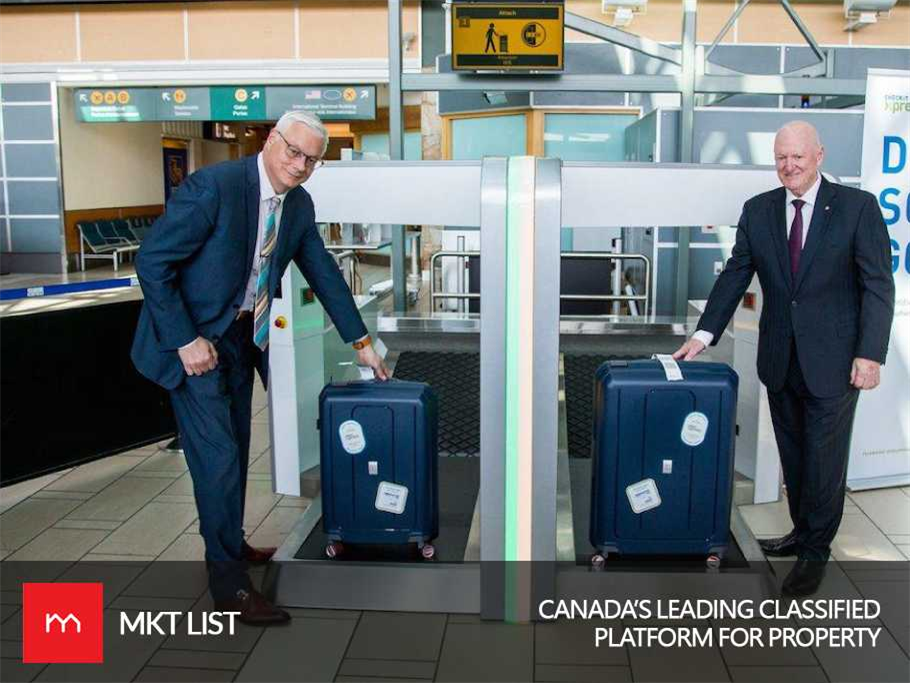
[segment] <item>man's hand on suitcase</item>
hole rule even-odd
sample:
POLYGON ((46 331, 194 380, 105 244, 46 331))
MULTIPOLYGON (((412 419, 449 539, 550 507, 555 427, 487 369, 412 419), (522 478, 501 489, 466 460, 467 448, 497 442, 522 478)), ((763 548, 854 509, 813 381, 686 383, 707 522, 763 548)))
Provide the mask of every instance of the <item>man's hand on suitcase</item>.
POLYGON ((685 342, 672 356, 674 360, 684 360, 688 361, 693 359, 706 349, 705 345, 699 340, 692 338, 685 342))
POLYGON ((357 351, 357 364, 362 366, 369 367, 373 370, 375 377, 380 380, 387 380, 391 378, 391 373, 385 364, 383 359, 374 349, 372 344, 357 351))
POLYGON ((218 354, 213 344, 208 340, 200 336, 190 344, 177 350, 187 375, 201 375, 215 368, 218 362, 218 354))

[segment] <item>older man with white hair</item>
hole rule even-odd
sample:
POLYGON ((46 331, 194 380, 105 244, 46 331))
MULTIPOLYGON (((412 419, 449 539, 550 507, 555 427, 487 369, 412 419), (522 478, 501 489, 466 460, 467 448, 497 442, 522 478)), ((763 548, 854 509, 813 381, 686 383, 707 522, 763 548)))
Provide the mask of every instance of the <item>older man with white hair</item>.
POLYGON ((389 372, 375 351, 349 289, 316 230, 313 201, 301 186, 321 164, 328 144, 328 132, 316 115, 291 111, 280 118, 258 155, 206 167, 188 177, 168 202, 165 214, 156 222, 139 250, 135 266, 145 299, 131 355, 139 372, 169 390, 193 485, 209 573, 210 588, 217 610, 239 612, 240 621, 262 625, 289 621, 289 614, 271 604, 251 586, 246 565, 267 562, 276 549, 252 548, 244 538, 243 523, 251 428, 251 401, 255 369, 267 383, 270 306, 287 265, 294 260, 330 316, 342 338, 353 345, 360 364, 372 367, 378 378, 387 379, 389 372))
POLYGON ((894 308, 895 291, 891 266, 890 239, 875 197, 868 192, 830 182, 818 172, 825 153, 816 129, 805 121, 793 121, 779 130, 773 146, 777 173, 783 187, 750 198, 744 205, 732 254, 712 290, 695 334, 676 353, 675 358, 690 360, 719 339, 756 272, 765 298, 759 326, 758 375, 768 390, 772 421, 780 454, 793 530, 784 537, 759 541, 766 555, 798 557, 797 562, 781 587, 785 593, 800 596, 815 593, 822 580, 831 545, 842 519, 851 433, 859 390, 873 390, 879 383, 881 365, 885 362, 894 308))

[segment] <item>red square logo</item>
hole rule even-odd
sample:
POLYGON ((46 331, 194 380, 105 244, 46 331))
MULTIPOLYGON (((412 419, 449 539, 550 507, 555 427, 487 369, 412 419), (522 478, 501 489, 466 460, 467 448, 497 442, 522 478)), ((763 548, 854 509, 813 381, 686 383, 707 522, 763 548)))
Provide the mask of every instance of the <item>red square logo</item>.
POLYGON ((24 583, 23 588, 23 663, 103 663, 103 583, 24 583))

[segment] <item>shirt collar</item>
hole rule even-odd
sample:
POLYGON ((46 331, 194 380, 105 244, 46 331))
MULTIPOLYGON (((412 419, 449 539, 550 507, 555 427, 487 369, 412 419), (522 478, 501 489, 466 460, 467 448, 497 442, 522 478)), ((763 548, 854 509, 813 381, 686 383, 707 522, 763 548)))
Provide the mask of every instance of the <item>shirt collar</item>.
POLYGON ((817 172, 816 180, 812 187, 799 198, 788 189, 786 189, 787 206, 791 205, 793 200, 798 199, 803 201, 812 208, 816 202, 816 198, 820 187, 821 179, 821 174, 817 172))
POLYGON ((286 196, 287 192, 280 194, 276 193, 272 186, 265 169, 262 151, 257 156, 257 164, 259 176, 260 202, 266 202, 273 197, 277 197, 282 203, 286 196))

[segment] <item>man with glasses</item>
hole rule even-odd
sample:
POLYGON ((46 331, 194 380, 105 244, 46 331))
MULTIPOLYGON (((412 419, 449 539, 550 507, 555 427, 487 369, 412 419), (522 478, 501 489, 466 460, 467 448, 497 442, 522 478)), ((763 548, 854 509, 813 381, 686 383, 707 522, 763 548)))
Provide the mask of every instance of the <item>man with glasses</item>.
POLYGON ((317 116, 303 112, 288 112, 278 121, 258 155, 207 167, 189 176, 168 201, 165 213, 151 229, 136 257, 136 271, 145 297, 131 356, 140 373, 169 390, 193 484, 209 572, 209 583, 216 610, 239 612, 240 621, 260 625, 287 622, 290 615, 270 603, 251 586, 246 566, 268 562, 276 548, 253 548, 244 540, 243 517, 249 455, 254 368, 266 384, 268 365, 269 309, 287 265, 293 259, 326 309, 341 337, 354 346, 358 363, 372 368, 379 379, 388 379, 389 371, 374 349, 348 287, 319 236, 314 219, 314 204, 302 185, 321 164, 328 142, 328 133, 317 116))

